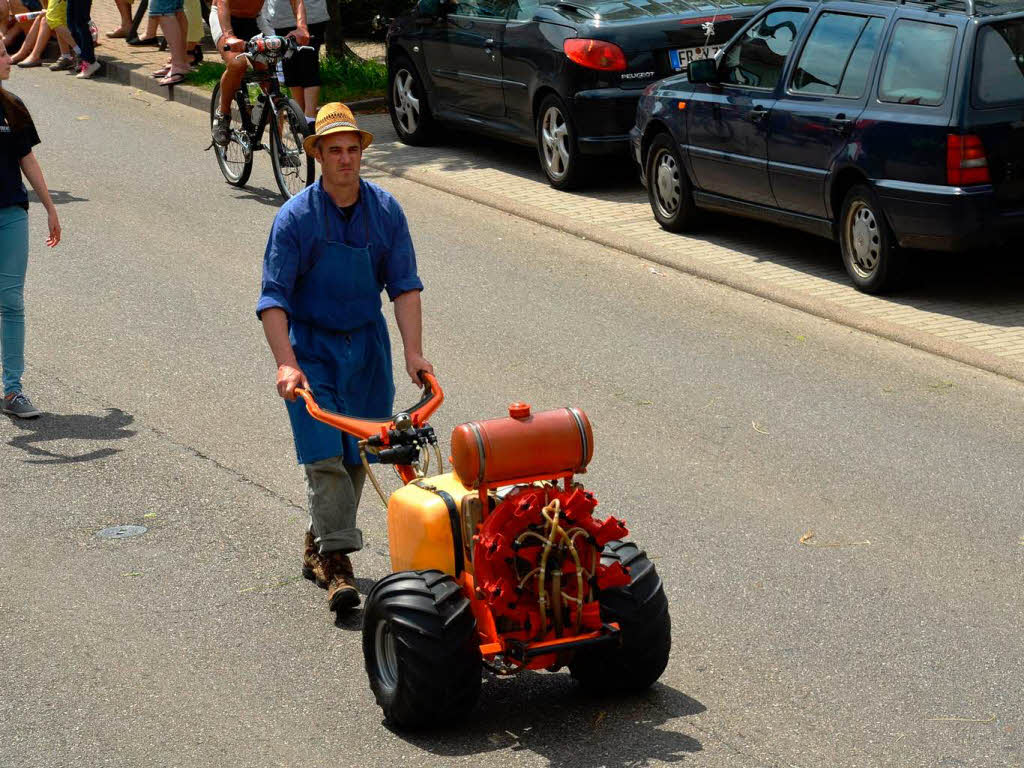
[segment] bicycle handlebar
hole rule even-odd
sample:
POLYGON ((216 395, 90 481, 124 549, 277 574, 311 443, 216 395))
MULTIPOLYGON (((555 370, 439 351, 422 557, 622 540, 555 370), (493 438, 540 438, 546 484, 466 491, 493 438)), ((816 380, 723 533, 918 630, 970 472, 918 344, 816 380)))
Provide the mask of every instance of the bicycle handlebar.
POLYGON ((260 57, 270 60, 286 60, 299 51, 315 51, 311 46, 300 46, 293 37, 273 35, 265 36, 261 33, 246 41, 244 53, 240 54, 251 58, 260 57))

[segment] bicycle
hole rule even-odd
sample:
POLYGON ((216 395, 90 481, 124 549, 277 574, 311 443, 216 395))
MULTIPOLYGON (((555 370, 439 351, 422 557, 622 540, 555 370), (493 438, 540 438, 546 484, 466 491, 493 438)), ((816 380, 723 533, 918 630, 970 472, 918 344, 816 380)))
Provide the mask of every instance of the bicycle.
MULTIPOLYGON (((302 111, 294 100, 286 98, 281 91, 276 72, 278 63, 287 59, 300 50, 313 50, 306 46, 299 46, 293 38, 259 34, 247 41, 243 54, 253 63, 266 63, 267 69, 247 71, 235 96, 230 118, 230 140, 225 147, 211 142, 222 174, 228 183, 243 188, 251 175, 254 152, 261 150, 269 150, 275 179, 283 197, 288 199, 315 181, 315 161, 303 150, 303 139, 312 132, 302 111), (249 84, 255 84, 260 88, 255 107, 250 100, 249 84), (270 129, 269 146, 263 143, 263 135, 269 125, 270 129)), ((213 89, 210 106, 211 132, 220 97, 220 82, 213 89)))

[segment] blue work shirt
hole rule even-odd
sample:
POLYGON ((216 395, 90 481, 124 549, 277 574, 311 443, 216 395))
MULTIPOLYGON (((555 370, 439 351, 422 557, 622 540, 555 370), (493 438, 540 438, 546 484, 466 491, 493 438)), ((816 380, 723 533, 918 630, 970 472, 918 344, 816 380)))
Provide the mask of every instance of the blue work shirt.
MULTIPOLYGON (((392 414, 394 391, 390 345, 379 293, 385 289, 391 299, 411 290, 423 290, 416 271, 415 256, 404 213, 391 195, 371 182, 361 181, 359 196, 348 220, 318 182, 287 202, 276 216, 264 257, 262 289, 257 306, 257 317, 268 308, 281 308, 289 317, 289 340, 318 404, 326 410, 367 418, 386 418, 392 414)), ((311 418, 301 400, 286 402, 299 463, 306 464, 341 455, 347 465, 360 461, 356 439, 311 418)))
POLYGON ((360 180, 359 197, 349 221, 323 188, 319 180, 283 204, 275 218, 264 256, 262 287, 256 310, 258 318, 265 309, 276 307, 283 309, 291 320, 327 330, 346 331, 360 327, 374 320, 381 309, 380 296, 355 298, 343 302, 332 301, 294 306, 294 295, 297 281, 307 274, 324 254, 329 241, 338 241, 347 246, 359 248, 369 247, 374 276, 381 292, 385 290, 392 301, 404 292, 424 289, 416 269, 415 253, 404 212, 391 194, 371 182, 360 180))

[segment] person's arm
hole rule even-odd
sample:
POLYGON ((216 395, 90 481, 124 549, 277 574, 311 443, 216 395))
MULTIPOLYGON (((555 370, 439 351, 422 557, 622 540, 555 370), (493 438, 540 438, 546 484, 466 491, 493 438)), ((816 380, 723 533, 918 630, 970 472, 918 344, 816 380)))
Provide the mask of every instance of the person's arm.
POLYGON ((61 241, 61 229, 57 212, 50 195, 40 166, 34 152, 30 151, 20 159, 20 165, 22 172, 29 182, 48 214, 48 222, 49 236, 45 243, 50 247, 56 246, 61 241))
POLYGON ((422 370, 432 374, 434 370, 432 364, 422 355, 422 317, 420 291, 414 290, 403 293, 394 299, 394 311, 397 324, 402 338, 407 372, 414 384, 423 387, 418 375, 422 370))
POLYGON ((261 318, 265 335, 277 365, 277 391, 281 397, 290 400, 296 400, 295 387, 310 388, 305 375, 299 367, 288 334, 288 317, 284 310, 278 307, 273 307, 264 310, 261 314, 261 318))
POLYGON ((290 0, 293 11, 296 18, 296 29, 288 35, 293 36, 300 45, 306 45, 309 41, 309 37, 306 12, 304 0, 290 0))
POLYGON ((231 24, 231 15, 229 5, 229 0, 218 0, 217 7, 218 18, 220 22, 222 34, 222 38, 231 38, 235 37, 231 24))

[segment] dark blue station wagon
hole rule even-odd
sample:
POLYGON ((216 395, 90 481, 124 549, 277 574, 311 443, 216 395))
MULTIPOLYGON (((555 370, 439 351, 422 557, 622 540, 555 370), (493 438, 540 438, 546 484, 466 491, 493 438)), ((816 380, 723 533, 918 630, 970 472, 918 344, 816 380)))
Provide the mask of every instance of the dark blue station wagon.
POLYGON ((631 139, 656 219, 667 229, 679 232, 695 225, 699 208, 719 210, 776 222, 839 240, 845 268, 859 290, 876 293, 895 288, 906 273, 906 248, 957 251, 1009 240, 1024 231, 1024 1, 942 0, 936 3, 837 0, 804 2, 774 2, 737 34, 715 58, 691 62, 688 73, 653 84, 643 95, 631 139))

